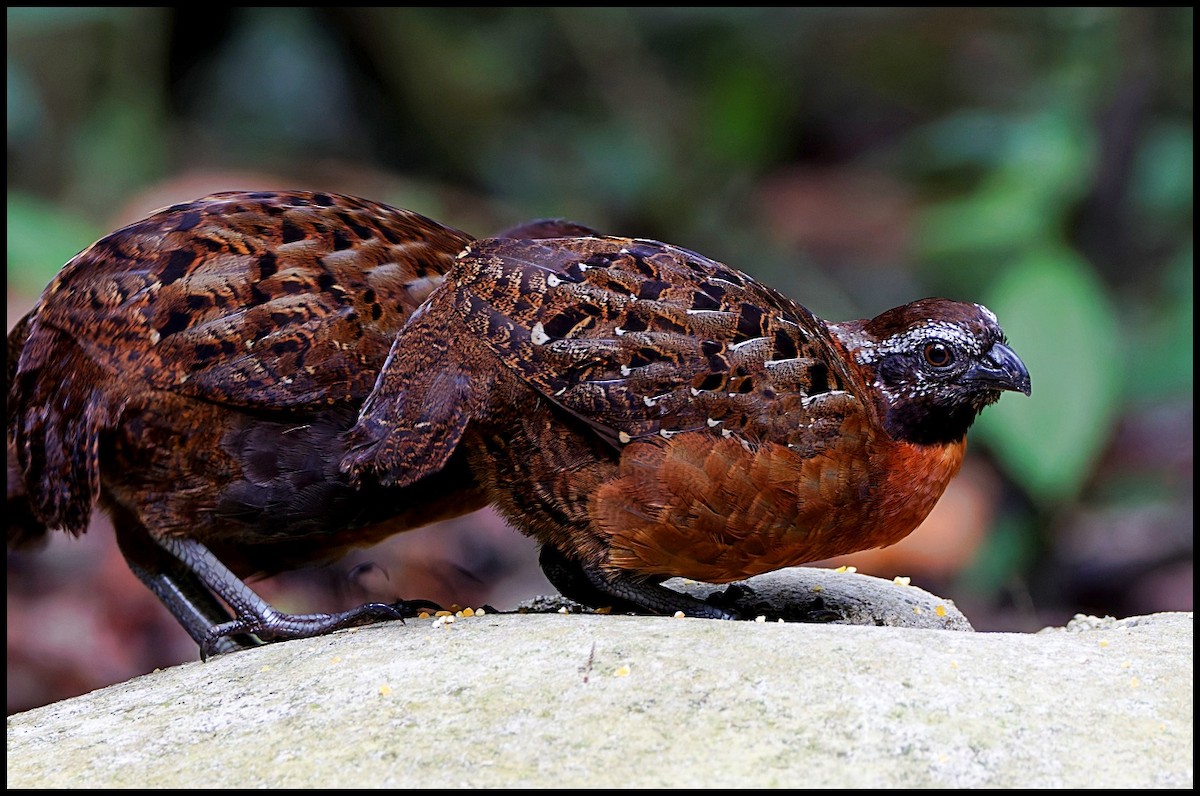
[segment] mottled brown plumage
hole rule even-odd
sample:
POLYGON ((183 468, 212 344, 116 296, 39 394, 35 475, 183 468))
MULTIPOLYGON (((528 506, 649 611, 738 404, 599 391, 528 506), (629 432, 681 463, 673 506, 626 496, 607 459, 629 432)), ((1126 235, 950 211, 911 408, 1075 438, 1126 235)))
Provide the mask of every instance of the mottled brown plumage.
MULTIPOLYGON (((133 569, 206 649, 227 649, 226 635, 256 632, 265 637, 305 635, 371 616, 393 616, 397 611, 374 605, 342 615, 293 618, 280 616, 242 585, 241 578, 324 561, 402 530, 481 507, 486 497, 459 457, 409 488, 351 487, 339 470, 343 436, 375 382, 397 332, 437 285, 471 237, 413 213, 353 197, 303 192, 224 193, 166 209, 99 240, 65 266, 32 310, 8 335, 9 545, 29 544, 55 527, 82 534, 97 502, 112 514, 121 546, 133 569), (233 606, 236 620, 212 595, 233 606)), ((564 222, 542 221, 509 230, 510 235, 588 234, 587 229, 564 222)))
POLYGON ((922 521, 960 465, 970 422, 1005 389, 1029 391, 1029 377, 989 312, 980 306, 929 298, 866 320, 833 325, 740 272, 666 243, 601 236, 569 221, 534 221, 482 242, 414 214, 352 197, 300 192, 222 194, 167 209, 105 238, 72 260, 9 336, 9 545, 28 543, 56 526, 80 534, 97 503, 110 512, 129 565, 207 651, 321 632, 364 619, 398 615, 397 607, 369 605, 337 615, 280 615, 245 586, 242 578, 333 558, 354 547, 492 502, 517 527, 542 541, 542 567, 564 593, 594 605, 729 618, 731 612, 664 589, 657 583, 674 574, 720 583, 826 556, 894 543, 922 521))
POLYGON ((678 247, 650 241, 594 237, 538 241, 487 241, 474 244, 397 338, 392 355, 351 436, 346 466, 357 478, 404 486, 431 477, 463 450, 487 497, 519 528, 543 541, 543 564, 557 586, 588 602, 710 616, 730 615, 656 585, 670 575, 723 583, 815 559, 894 543, 913 530, 928 513, 961 463, 967 429, 983 406, 996 400, 1003 388, 1029 392, 1028 373, 1004 342, 993 314, 978 305, 931 299, 897 308, 872 320, 833 325, 740 272, 678 247))

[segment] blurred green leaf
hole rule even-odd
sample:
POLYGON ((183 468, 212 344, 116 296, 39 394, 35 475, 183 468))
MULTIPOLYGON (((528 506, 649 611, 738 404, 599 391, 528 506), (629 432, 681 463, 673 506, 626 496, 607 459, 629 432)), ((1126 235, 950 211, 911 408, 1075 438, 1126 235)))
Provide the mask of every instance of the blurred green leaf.
POLYGON ((1004 250, 1018 246, 1021 242, 1042 237, 1049 217, 1042 206, 1033 201, 1027 186, 1022 180, 997 177, 967 197, 944 202, 927 210, 922 217, 921 239, 924 245, 924 256, 931 259, 967 258, 983 251, 1004 250))
POLYGON ((1117 388, 1122 369, 1122 352, 1118 336, 1115 308, 1090 266, 1070 250, 1050 245, 1034 252, 1001 277, 989 296, 988 306, 996 312, 1011 341, 1030 371, 1033 390, 1031 398, 1006 394, 999 404, 984 412, 978 424, 978 436, 992 448, 1013 478, 1039 501, 1052 502, 1072 498, 1084 482, 1109 434, 1117 404, 1117 388))
POLYGON ((1011 159, 1002 169, 1011 179, 1024 181, 1030 197, 1061 212, 1071 203, 1083 197, 1090 186, 1096 157, 1095 132, 1085 109, 1064 101, 1016 125, 1011 143, 1011 159))
MULTIPOLYGON (((1082 114, 1067 108, 1054 108, 1013 125, 1006 132, 1005 155, 977 188, 964 197, 947 200, 925 211, 920 237, 926 258, 934 260, 966 260, 987 251, 1021 251, 1033 242, 1057 235, 1071 206, 1085 192, 1095 156, 1093 136, 1082 114)), ((940 130, 942 136, 954 131, 967 136, 982 128, 978 122, 940 130)), ((963 153, 972 149, 965 141, 958 146, 963 153)))
POLYGON ((788 141, 783 134, 789 84, 767 65, 729 59, 705 84, 701 99, 707 109, 700 117, 704 125, 702 141, 710 156, 730 165, 756 169, 777 155, 788 141))
POLYGON ((1179 215, 1184 212, 1190 215, 1193 202, 1194 171, 1193 166, 1193 131, 1190 124, 1176 122, 1162 124, 1150 132, 1144 145, 1139 149, 1134 173, 1133 194, 1135 201, 1151 216, 1162 214, 1179 215))
POLYGON ((37 296, 64 264, 76 254, 97 239, 104 232, 101 228, 62 208, 19 192, 9 192, 7 200, 7 273, 10 289, 14 287, 29 295, 37 296))
POLYGON ((151 182, 165 171, 168 159, 163 117, 151 97, 127 101, 113 97, 99 104, 79 131, 74 143, 77 172, 88 197, 101 197, 127 195, 135 189, 151 182))
POLYGON ((919 221, 918 242, 932 282, 941 290, 966 296, 979 294, 999 268, 1008 268, 1011 259, 1045 242, 1060 240, 1067 226, 1070 213, 1087 190, 1096 160, 1094 135, 1084 114, 1067 103, 1021 118, 1006 121, 997 116, 989 127, 986 116, 965 117, 957 124, 933 130, 943 146, 955 148, 947 139, 953 132, 965 136, 981 135, 982 142, 956 142, 960 159, 972 152, 983 159, 983 153, 998 147, 1003 156, 993 162, 975 188, 964 195, 937 203, 924 210, 919 221))
POLYGON ((974 108, 951 113, 934 121, 920 129, 903 144, 908 151, 907 157, 920 172, 926 173, 965 168, 993 168, 1001 163, 1007 152, 1007 142, 1011 127, 1008 117, 987 109, 974 108))
POLYGON ((8 140, 11 149, 15 140, 34 137, 41 131, 45 123, 45 109, 36 87, 27 71, 19 64, 10 59, 7 62, 7 108, 6 115, 8 140))
POLYGON ((1190 240, 1172 261, 1165 273, 1159 296, 1153 305, 1143 309, 1141 321, 1131 324, 1130 334, 1135 342, 1128 367, 1138 373, 1138 379, 1127 383, 1126 400, 1144 403, 1159 399, 1166 395, 1190 394, 1194 384, 1194 277, 1193 246, 1190 240))
POLYGON ((622 124, 583 131, 577 135, 577 150, 573 153, 578 171, 572 180, 580 190, 595 190, 609 202, 622 206, 631 206, 644 199, 651 190, 669 177, 663 171, 669 160, 656 141, 640 134, 638 130, 622 124), (583 186, 576 183, 582 176, 587 180, 583 186))

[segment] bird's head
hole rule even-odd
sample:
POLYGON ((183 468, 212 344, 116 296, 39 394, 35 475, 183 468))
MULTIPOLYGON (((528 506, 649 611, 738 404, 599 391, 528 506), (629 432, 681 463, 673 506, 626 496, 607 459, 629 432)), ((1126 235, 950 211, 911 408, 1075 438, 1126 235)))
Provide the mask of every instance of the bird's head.
POLYGON ((868 321, 834 325, 833 329, 879 392, 879 401, 887 430, 893 438, 919 444, 944 444, 960 440, 984 407, 997 401, 1004 389, 1030 394, 1030 375, 1022 361, 1008 345, 995 315, 983 305, 929 298, 891 309, 868 321))

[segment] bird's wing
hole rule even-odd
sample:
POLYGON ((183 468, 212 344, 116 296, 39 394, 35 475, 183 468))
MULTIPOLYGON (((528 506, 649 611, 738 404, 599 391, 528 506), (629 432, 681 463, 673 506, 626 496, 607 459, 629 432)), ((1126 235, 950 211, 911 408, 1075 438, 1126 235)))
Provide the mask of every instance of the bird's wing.
POLYGON ((673 245, 637 239, 595 237, 541 241, 488 240, 474 244, 451 275, 457 312, 472 337, 481 340, 504 363, 554 403, 586 422, 616 448, 637 440, 661 440, 692 431, 755 442, 772 442, 815 452, 837 435, 847 415, 874 411, 859 377, 824 322, 800 305, 734 269, 673 245))
POLYGON ((308 192, 223 193, 168 208, 104 238, 69 262, 47 290, 33 316, 33 335, 39 326, 70 337, 91 361, 127 379, 211 402, 260 409, 286 409, 364 399, 373 386, 397 330, 440 281, 470 237, 411 212, 352 197, 308 192))

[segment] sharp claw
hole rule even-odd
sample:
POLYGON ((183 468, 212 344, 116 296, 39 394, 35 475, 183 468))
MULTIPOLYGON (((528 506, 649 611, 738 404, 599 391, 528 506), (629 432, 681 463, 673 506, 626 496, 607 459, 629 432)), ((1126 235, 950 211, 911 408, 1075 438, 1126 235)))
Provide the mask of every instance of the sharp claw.
POLYGON ((229 650, 217 649, 220 640, 240 634, 248 634, 257 632, 257 628, 250 625, 243 620, 240 619, 214 626, 209 630, 200 646, 200 655, 202 663, 215 654, 220 654, 229 650))
POLYGON ((412 618, 418 616, 421 611, 429 611, 434 612, 444 610, 442 606, 432 601, 419 599, 417 600, 399 600, 391 604, 393 608, 400 612, 402 622, 404 618, 412 618))
POLYGON ((403 605, 403 600, 395 604, 369 603, 347 612, 343 615, 344 619, 329 629, 339 629, 343 627, 354 626, 367 623, 356 621, 366 618, 373 618, 385 620, 397 620, 404 624, 405 615, 399 606, 403 605))

